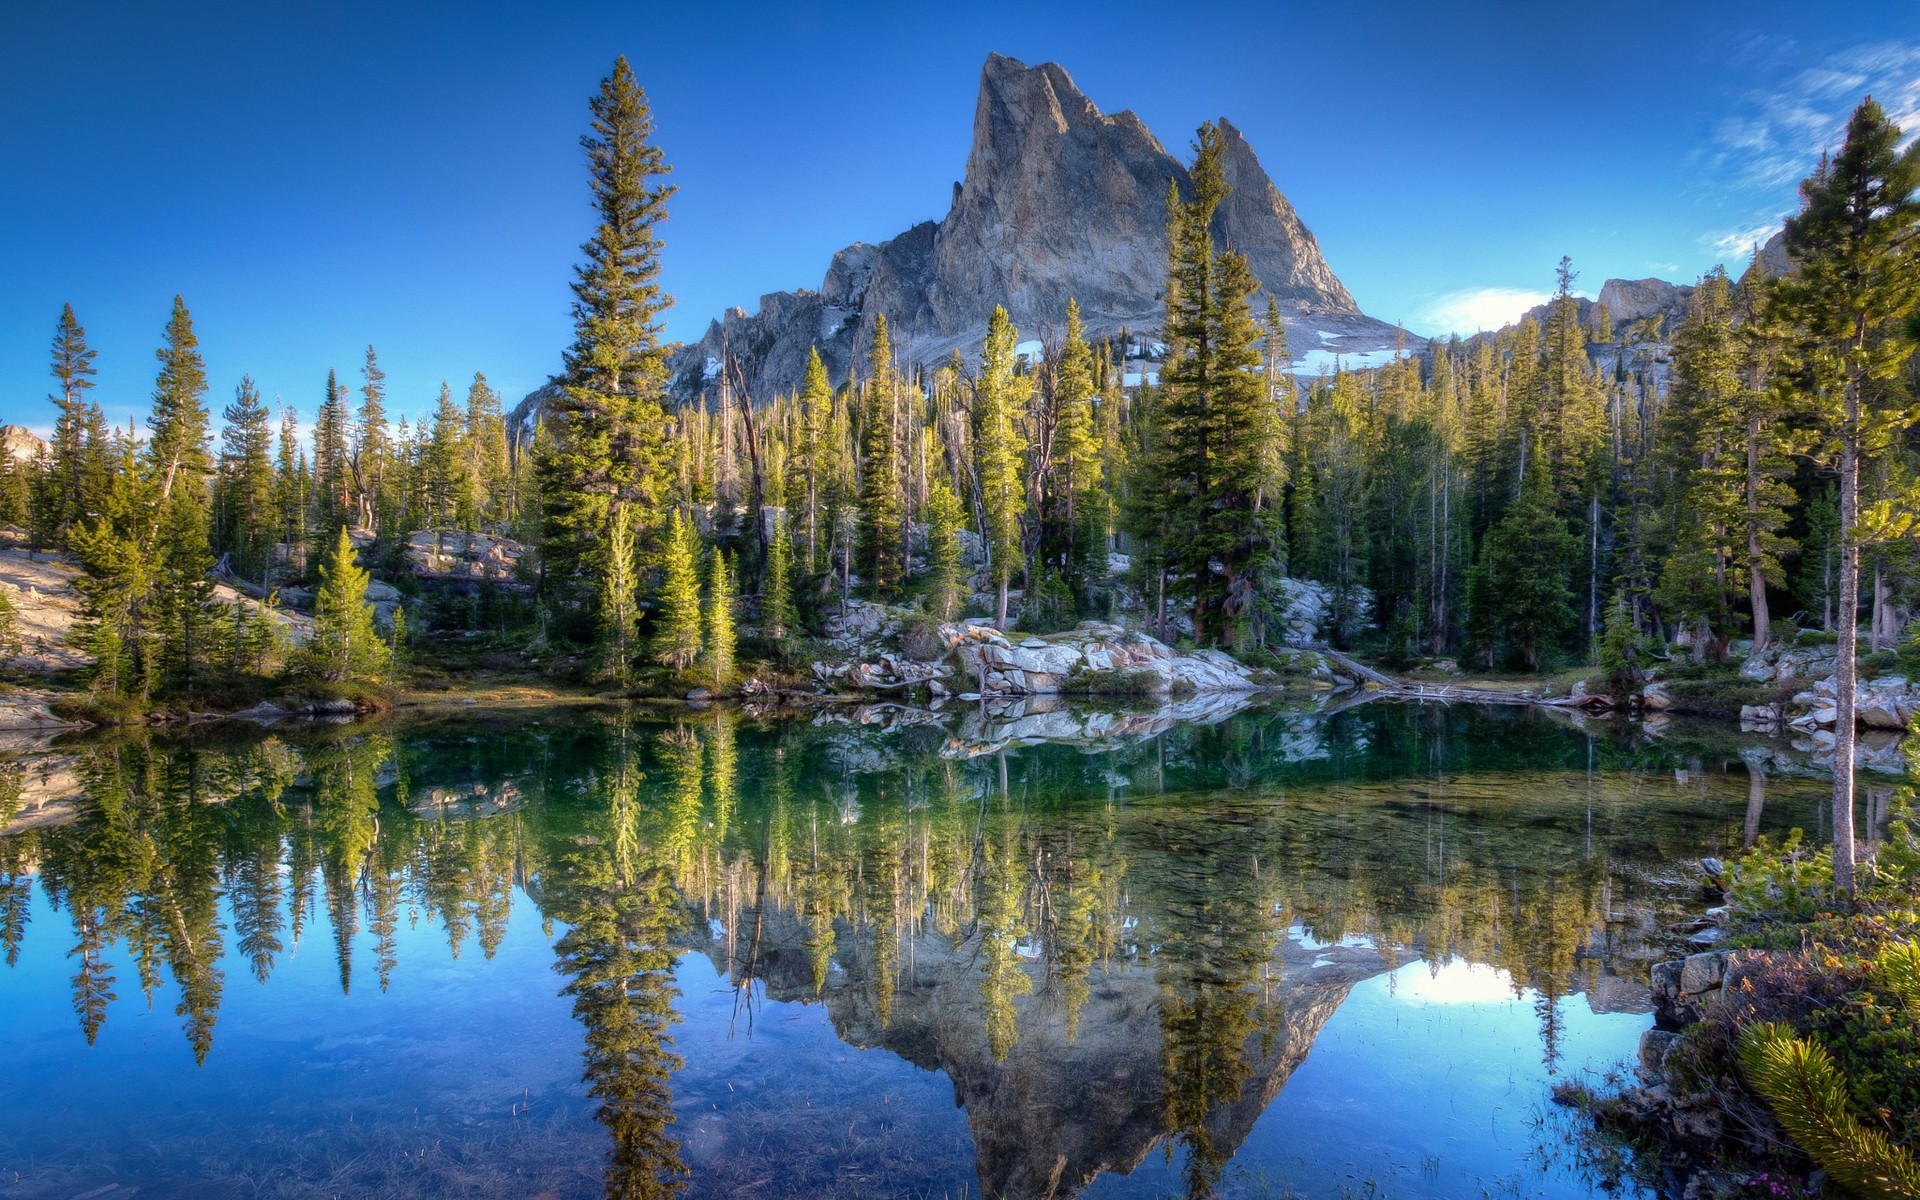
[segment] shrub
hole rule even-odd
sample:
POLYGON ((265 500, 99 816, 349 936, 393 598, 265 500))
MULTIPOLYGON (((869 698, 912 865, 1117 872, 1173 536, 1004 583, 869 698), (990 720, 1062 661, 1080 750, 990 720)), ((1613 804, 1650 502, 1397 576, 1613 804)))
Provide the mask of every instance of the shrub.
POLYGON ((1859 673, 1861 678, 1870 680, 1898 673, 1902 667, 1901 657, 1896 651, 1885 650, 1866 655, 1859 660, 1859 673))
POLYGON ((1041 572, 1025 596, 1017 627, 1024 631, 1043 634, 1057 632, 1072 628, 1078 619, 1074 597, 1064 580, 1052 572, 1041 572))
POLYGON ((1806 848, 1803 831, 1796 828, 1778 845, 1762 837, 1752 851, 1731 865, 1728 880, 1729 900, 1744 917, 1802 921, 1811 919, 1821 911, 1833 887, 1831 854, 1823 848, 1806 848))
POLYGON ((1810 647, 1838 644, 1838 635, 1837 631, 1821 630, 1802 630, 1793 637, 1793 645, 1797 647, 1810 647))
POLYGON ((933 615, 923 611, 915 611, 900 624, 896 636, 902 653, 916 661, 936 661, 944 656, 946 649, 945 643, 939 632, 939 622, 933 615))
POLYGON ((1795 1142, 1814 1157, 1844 1189, 1868 1200, 1896 1200, 1920 1195, 1920 1162, 1881 1131, 1867 1126, 1853 1114, 1848 1080, 1821 1044, 1802 1039, 1780 1024, 1767 1023, 1749 1027, 1743 1036, 1740 1059, 1744 1075, 1766 1099, 1795 1142))

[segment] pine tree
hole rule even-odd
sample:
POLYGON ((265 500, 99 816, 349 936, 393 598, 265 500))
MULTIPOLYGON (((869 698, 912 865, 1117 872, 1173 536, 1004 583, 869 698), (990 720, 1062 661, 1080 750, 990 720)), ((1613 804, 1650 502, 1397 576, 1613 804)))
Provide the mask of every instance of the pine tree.
POLYGON ((464 468, 467 490, 464 508, 475 516, 475 522, 504 527, 513 521, 510 455, 500 398, 482 373, 476 372, 468 393, 465 419, 467 458, 464 468))
POLYGON ((1790 329, 1785 361, 1809 400, 1839 476, 1837 622, 1839 630, 1833 782, 1834 877, 1837 888, 1850 892, 1854 884, 1854 726, 1861 538, 1859 492, 1863 457, 1882 445, 1892 429, 1912 424, 1917 416, 1912 391, 1893 382, 1914 352, 1908 319, 1920 302, 1920 265, 1913 233, 1920 224, 1920 158, 1911 147, 1901 152, 1902 132, 1869 96, 1852 114, 1842 151, 1801 184, 1802 210, 1785 224, 1785 246, 1800 270, 1774 287, 1775 312, 1790 329))
POLYGON ((886 319, 877 317, 869 361, 871 377, 867 385, 861 461, 860 508, 860 560, 862 573, 876 598, 894 595, 905 576, 902 548, 903 507, 899 468, 900 412, 899 384, 893 365, 886 319))
POLYGON ((638 584, 636 570, 633 523, 625 517, 625 504, 616 503, 610 514, 607 538, 603 550, 604 566, 596 575, 600 590, 597 608, 599 627, 596 644, 604 677, 621 686, 629 680, 636 648, 638 613, 638 584))
POLYGON ((538 463, 542 506, 544 577, 550 600, 566 604, 578 602, 590 581, 616 568, 606 549, 613 521, 638 521, 664 511, 666 419, 660 405, 666 374, 657 318, 671 302, 659 286, 659 226, 674 188, 658 181, 671 170, 651 142, 653 123, 649 105, 622 56, 591 102, 591 131, 583 137, 599 224, 584 249, 573 287, 575 340, 566 357, 565 385, 547 412, 544 447, 538 463))
POLYGON ((388 493, 390 462, 393 451, 385 410, 384 372, 379 366, 374 348, 369 345, 362 370, 363 378, 362 401, 353 438, 351 464, 358 524, 377 533, 383 530, 390 506, 388 493))
POLYGON ((766 637, 775 642, 783 642, 796 633, 798 628, 792 597, 793 556, 787 511, 783 508, 774 513, 774 526, 759 594, 761 625, 766 637))
POLYGON ((942 474, 930 482, 927 502, 929 583, 928 598, 930 611, 941 622, 953 620, 960 609, 965 578, 960 535, 964 527, 964 510, 959 498, 942 474))
POLYGON ((1097 568, 1104 569, 1105 545, 1094 546, 1089 525, 1101 497, 1101 447, 1096 422, 1092 351, 1086 342, 1078 301, 1068 299, 1066 333, 1053 379, 1053 410, 1056 416, 1051 446, 1048 528, 1042 539, 1060 550, 1054 565, 1064 573, 1077 596, 1086 591, 1097 568))
POLYGON ((255 383, 249 375, 236 387, 235 400, 223 412, 224 425, 214 493, 213 538, 215 551, 229 556, 236 573, 248 579, 263 579, 277 529, 274 508, 274 473, 271 458, 271 414, 262 403, 255 383))
POLYGON ((1575 617, 1571 587, 1574 560, 1579 544, 1553 509, 1545 472, 1537 472, 1505 518, 1490 531, 1481 549, 1480 603, 1488 607, 1497 637, 1519 655, 1529 671, 1539 671, 1547 653, 1560 643, 1572 629, 1575 617))
POLYGON ((655 659, 672 670, 676 678, 683 676, 700 654, 702 645, 702 618, 697 570, 698 536, 689 517, 678 515, 671 518, 662 560, 663 578, 655 620, 656 627, 653 649, 655 659))
POLYGON ((704 647, 706 672, 715 693, 725 693, 733 683, 736 640, 735 590, 733 572, 723 552, 717 546, 710 557, 707 604, 704 620, 704 647))
POLYGON ((278 538, 286 547, 289 562, 298 570, 304 570, 310 502, 309 483, 302 453, 298 443, 298 420, 296 411, 288 406, 283 409, 277 451, 274 486, 274 505, 278 518, 276 532, 278 538))
POLYGON ((162 364, 153 398, 153 411, 148 422, 150 434, 146 457, 159 482, 159 499, 166 502, 182 475, 196 488, 211 470, 208 446, 208 417, 202 402, 208 382, 190 316, 181 297, 176 295, 162 348, 155 354, 162 364))
POLYGON ((148 524, 154 547, 153 595, 135 601, 151 606, 151 628, 157 636, 157 664, 166 687, 187 692, 197 684, 199 663, 211 648, 212 586, 206 577, 214 564, 209 545, 206 481, 212 467, 208 435, 209 419, 204 403, 206 373, 187 309, 177 295, 163 345, 156 355, 161 364, 148 423, 147 470, 157 487, 148 524))
POLYGON ((825 498, 825 460, 829 453, 828 441, 833 421, 833 392, 818 350, 815 346, 810 351, 801 395, 799 420, 800 430, 794 465, 804 482, 805 502, 806 570, 809 575, 818 569, 819 555, 820 510, 825 498))
POLYGON ((88 421, 86 394, 94 385, 96 352, 87 345, 85 330, 78 322, 70 304, 64 305, 53 344, 52 371, 59 390, 50 398, 58 410, 50 443, 50 475, 58 487, 48 515, 55 529, 54 542, 64 546, 66 532, 77 522, 88 517, 86 489, 83 485, 87 449, 88 421))
POLYGON ((420 464, 430 526, 436 530, 469 527, 471 512, 466 509, 467 491, 465 440, 465 416, 453 399, 450 386, 442 381, 430 432, 423 448, 420 464))
POLYGON ((385 671, 392 651, 376 627, 373 607, 364 596, 371 576, 357 565, 355 546, 345 525, 340 527, 333 547, 320 568, 321 580, 315 595, 315 629, 301 656, 304 669, 318 679, 330 682, 376 682, 385 671))
POLYGON ((1023 569, 1021 523, 1027 504, 1020 459, 1027 446, 1015 416, 1025 406, 1029 381, 1016 375, 1013 351, 1019 337, 1003 307, 995 306, 985 338, 980 376, 974 391, 974 432, 982 513, 993 581, 997 591, 996 626, 1006 628, 1009 584, 1017 571, 1023 569))
POLYGON ((1192 580, 1193 617, 1198 640, 1233 644, 1235 616, 1259 590, 1258 572, 1277 540, 1273 517, 1260 500, 1273 489, 1270 472, 1277 421, 1259 377, 1258 333, 1248 303, 1256 284, 1244 256, 1215 248, 1210 223, 1230 189, 1225 181, 1224 142, 1220 129, 1209 122, 1201 127, 1191 170, 1192 200, 1169 191, 1169 266, 1163 334, 1167 342, 1157 423, 1157 458, 1151 469, 1155 491, 1164 496, 1166 544, 1177 549, 1177 569, 1192 580))
POLYGON ((353 518, 351 468, 349 457, 347 391, 338 382, 336 372, 329 370, 325 396, 318 410, 313 435, 313 516, 316 527, 323 533, 349 524, 353 518))

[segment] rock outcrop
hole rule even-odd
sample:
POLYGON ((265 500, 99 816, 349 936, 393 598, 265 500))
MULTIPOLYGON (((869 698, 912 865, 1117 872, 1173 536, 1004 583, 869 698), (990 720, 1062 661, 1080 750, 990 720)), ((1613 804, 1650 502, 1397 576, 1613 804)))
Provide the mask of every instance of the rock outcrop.
POLYGON ((22 426, 11 424, 0 425, 0 455, 15 462, 31 463, 47 451, 47 443, 32 431, 22 426))
MULTIPOLYGON (((826 620, 827 645, 852 656, 853 661, 841 664, 814 663, 813 675, 826 691, 883 690, 926 685, 938 699, 959 690, 968 698, 1042 696, 1066 693, 1125 694, 1156 697, 1254 692, 1262 689, 1252 670, 1219 650, 1178 651, 1144 633, 1101 622, 1084 622, 1070 630, 1045 636, 999 631, 984 617, 938 626, 934 643, 915 652, 882 652, 879 644, 896 638, 913 611, 856 600, 826 620)), ((1321 657, 1309 651, 1285 651, 1299 659, 1299 674, 1332 679, 1321 657)))
POLYGON ((1636 280, 1610 279, 1604 282, 1595 303, 1605 306, 1616 326, 1652 317, 1664 318, 1666 332, 1671 333, 1685 317, 1693 286, 1671 283, 1654 277, 1636 280))
POLYGON ((1073 690, 1130 692, 1158 696, 1180 693, 1252 692, 1259 689, 1247 667, 1218 650, 1206 649, 1182 653, 1145 634, 1102 623, 1086 622, 1067 632, 1044 637, 1010 637, 982 623, 942 627, 949 647, 981 696, 1049 695, 1073 690))

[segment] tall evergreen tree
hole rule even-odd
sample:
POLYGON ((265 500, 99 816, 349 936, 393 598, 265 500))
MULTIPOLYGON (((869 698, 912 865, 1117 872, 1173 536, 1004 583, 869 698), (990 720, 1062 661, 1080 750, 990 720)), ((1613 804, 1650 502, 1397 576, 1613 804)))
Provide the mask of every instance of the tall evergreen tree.
POLYGON ((666 375, 657 317, 672 302, 659 285, 659 226, 674 188, 660 181, 671 170, 652 141, 653 121, 648 102, 622 56, 591 101, 591 131, 583 137, 598 223, 573 282, 575 339, 566 356, 565 384, 546 415, 547 441, 538 464, 541 485, 545 579, 550 598, 569 603, 593 591, 583 585, 620 569, 611 552, 613 522, 629 522, 650 538, 657 514, 663 512, 666 420, 660 404, 666 375))
POLYGON ((876 597, 892 596, 906 575, 902 546, 903 505, 900 470, 900 387, 893 363, 886 319, 877 317, 870 354, 861 460, 860 507, 860 567, 876 597))
POLYGON ((1195 636, 1206 642, 1233 643, 1235 618, 1259 587, 1258 574, 1276 540, 1273 514, 1261 502, 1273 490, 1269 474, 1278 422, 1260 378, 1259 336, 1249 305, 1256 284, 1244 256, 1215 247, 1210 224, 1230 189, 1225 179, 1224 139, 1217 125, 1202 125, 1189 177, 1194 193, 1188 200, 1175 189, 1169 194, 1169 267, 1163 335, 1167 341, 1157 422, 1157 456, 1151 467, 1154 487, 1166 505, 1165 537, 1178 551, 1178 569, 1191 580, 1195 636))
POLYGON ((1027 445, 1015 416, 1024 406, 1030 381, 1015 374, 1014 350, 1018 336, 1003 306, 994 307, 983 347, 982 365, 974 393, 974 434, 983 524, 997 597, 996 625, 1006 628, 1009 584, 1016 573, 1023 568, 1021 522, 1027 503, 1020 462, 1027 445))
POLYGON ((468 391, 465 418, 466 440, 466 460, 464 467, 467 493, 463 506, 480 523, 502 526, 510 525, 515 515, 512 510, 511 461, 500 397, 482 373, 476 373, 468 391))
POLYGON ((704 647, 706 672, 715 693, 724 693, 733 683, 736 642, 735 586, 733 572, 724 553, 716 546, 710 558, 707 605, 704 622, 704 647))
POLYGON ((158 664, 167 686, 188 692, 198 683, 201 659, 209 653, 213 626, 212 585, 206 577, 213 565, 208 538, 209 515, 206 483, 212 468, 205 397, 208 380, 187 309, 177 295, 162 347, 156 354, 161 364, 148 423, 147 470, 155 482, 154 510, 149 524, 154 539, 155 565, 151 602, 152 628, 158 633, 158 664))
POLYGON ((669 520, 668 535, 663 554, 663 578, 655 624, 653 651, 655 659, 672 670, 676 678, 682 676, 698 657, 702 646, 702 618, 697 564, 699 538, 690 518, 676 514, 669 520))
POLYGON ((206 372, 188 311, 181 297, 176 295, 163 346, 155 353, 162 365, 153 396, 153 410, 149 420, 148 462, 159 483, 159 498, 163 502, 170 498, 179 479, 183 476, 193 488, 203 483, 211 468, 208 440, 208 416, 202 402, 207 388, 206 372))
POLYGON ((235 399, 225 410, 214 498, 214 549, 229 556, 236 573, 248 579, 264 579, 277 526, 273 505, 274 473, 271 458, 272 441, 271 414, 263 404, 250 375, 236 388, 235 399))
POLYGON ((818 569, 820 511, 825 500, 824 487, 833 415, 833 391, 817 348, 810 349, 800 400, 799 433, 793 463, 804 489, 806 553, 806 569, 809 574, 818 569))
POLYGON ((951 621, 958 612, 962 601, 965 578, 960 535, 964 528, 964 509, 959 498, 943 475, 938 475, 930 482, 927 505, 928 529, 929 609, 939 621, 951 621))
POLYGON ((349 444, 347 389, 338 382, 336 372, 329 370, 324 398, 317 412, 313 436, 313 498, 315 524, 324 533, 351 523, 354 515, 352 503, 352 475, 349 444))
POLYGON ((1849 892, 1854 886, 1854 770, 1856 649, 1862 533, 1860 483, 1863 458, 1885 445, 1891 433, 1916 421, 1913 393, 1897 378, 1915 350, 1908 319, 1920 302, 1920 251, 1914 232, 1920 224, 1920 160, 1913 146, 1901 151, 1902 132, 1870 96, 1851 115, 1843 148, 1801 184, 1802 210, 1785 224, 1785 247, 1800 269, 1775 287, 1776 312, 1794 329, 1787 350, 1788 362, 1808 396, 1838 478, 1838 640, 1833 807, 1834 875, 1836 886, 1849 892))
POLYGON ((50 444, 50 474, 59 486, 49 516, 56 532, 54 541, 64 546, 66 530, 89 515, 86 505, 88 498, 84 480, 88 435, 88 404, 85 396, 94 386, 96 352, 87 344, 85 331, 67 303, 58 322, 52 356, 52 372, 57 384, 57 392, 51 398, 57 411, 50 444))
POLYGON ((384 372, 379 366, 374 348, 369 345, 363 367, 362 400, 352 441, 351 466, 358 525, 380 533, 391 508, 388 492, 393 446, 385 410, 384 372))

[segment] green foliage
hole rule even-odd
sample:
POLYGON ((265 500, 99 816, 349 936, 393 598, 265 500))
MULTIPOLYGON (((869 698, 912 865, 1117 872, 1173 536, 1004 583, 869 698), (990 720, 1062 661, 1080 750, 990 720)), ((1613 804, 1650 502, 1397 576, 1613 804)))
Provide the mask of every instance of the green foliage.
POLYGON ((1641 676, 1638 664, 1642 652, 1641 639, 1633 627, 1631 614, 1624 591, 1616 591, 1608 609, 1603 633, 1597 651, 1598 666, 1606 678, 1606 685, 1610 693, 1617 696, 1629 694, 1638 686, 1641 676))
POLYGON ((960 535, 964 527, 965 514, 958 496, 944 477, 937 477, 930 483, 926 508, 928 527, 928 600, 930 611, 940 621, 951 621, 961 610, 965 582, 960 535))
POLYGON ((321 567, 321 583, 315 594, 315 619, 312 637, 297 657, 299 673, 329 683, 378 682, 385 676, 393 651, 376 626, 373 607, 364 599, 370 576, 357 565, 354 544, 344 525, 339 531, 334 546, 321 567))
POLYGON ((1470 592, 1469 606, 1478 636, 1487 644, 1509 646, 1530 671, 1540 671, 1547 654, 1570 632, 1574 619, 1570 590, 1572 561, 1579 545, 1549 504, 1543 474, 1536 473, 1509 514, 1488 533, 1470 592))
POLYGON ((22 639, 19 631, 17 613, 11 600, 7 594, 8 588, 0 585, 0 658, 19 654, 23 647, 22 639))
POLYGON ((626 504, 616 502, 609 507, 607 534, 599 551, 601 561, 598 573, 599 592, 597 610, 599 625, 595 642, 603 676, 616 684, 623 684, 628 680, 637 645, 638 605, 633 523, 626 504))
POLYGON ((653 644, 654 659, 671 669, 676 678, 683 676, 699 655, 702 647, 702 619, 697 571, 698 536, 689 517, 679 513, 670 520, 668 537, 663 556, 663 580, 657 603, 653 644))
POLYGON ((1859 661, 1858 670, 1860 678, 1870 680, 1898 673, 1902 670, 1903 664, 1902 657, 1899 652, 1892 650, 1884 650, 1863 656, 1859 661))
MULTIPOLYGON (((598 580, 619 566, 615 557, 597 553, 616 503, 627 504, 640 554, 650 550, 655 520, 665 513, 666 418, 661 405, 666 373, 657 320, 671 301, 659 286, 659 226, 674 188, 659 181, 671 170, 654 144, 651 107, 622 56, 591 101, 592 129, 583 139, 598 224, 575 271, 574 342, 567 353, 564 384, 546 411, 535 455, 541 495, 542 547, 551 602, 561 607, 592 604, 623 591, 598 580)), ((671 653, 681 672, 691 660, 677 648, 671 653)), ((618 624, 596 626, 604 635, 618 624)))
POLYGON ((1017 417, 1028 396, 1028 380, 1016 376, 1013 350, 1019 337, 1004 308, 997 305, 990 319, 973 406, 975 465, 982 498, 983 524, 994 583, 1000 592, 998 623, 1005 626, 1005 594, 1021 564, 1020 521, 1026 510, 1026 493, 1020 456, 1027 446, 1017 417))
POLYGON ((1822 1046, 1795 1036, 1785 1026, 1769 1023, 1749 1027, 1743 1038, 1740 1063, 1750 1083, 1767 1098, 1778 1119, 1799 1146, 1808 1151, 1839 1185, 1866 1200, 1904 1200, 1920 1194, 1920 1162, 1879 1130, 1867 1127, 1852 1112, 1849 1085, 1822 1046))
POLYGON ((1213 123, 1201 125, 1191 168, 1192 197, 1169 191, 1169 261, 1163 334, 1167 343, 1155 421, 1155 440, 1140 483, 1161 513, 1153 540, 1180 576, 1191 581, 1192 614, 1198 641, 1232 646, 1239 614, 1261 590, 1260 577, 1280 536, 1279 485, 1279 413, 1261 378, 1260 335, 1249 306, 1256 284, 1245 257, 1229 249, 1216 249, 1212 231, 1213 216, 1230 191, 1225 171, 1226 134, 1213 123))
POLYGON ((884 316, 877 318, 869 360, 870 377, 866 385, 859 502, 860 570, 877 599, 895 596, 905 575, 903 536, 903 497, 901 489, 901 390, 894 364, 884 316))
POLYGON ((1050 633, 1072 628, 1077 623, 1077 613, 1072 591, 1064 579, 1050 570, 1038 574, 1027 591, 1018 624, 1021 630, 1036 633, 1050 633))
POLYGON ((785 641, 798 633, 798 618, 793 605, 792 590, 793 561, 791 537, 786 513, 782 511, 775 516, 774 528, 762 577, 759 599, 761 628, 765 636, 777 643, 785 641))
POLYGON ((908 615, 899 625, 896 636, 902 653, 911 660, 925 662, 936 661, 945 655, 946 645, 939 631, 940 622, 934 614, 915 612, 908 615))
POLYGON ((704 639, 705 669, 711 686, 716 693, 724 693, 733 685, 734 676, 736 640, 735 591, 733 572, 724 554, 717 547, 710 556, 707 605, 704 618, 704 639))
POLYGON ((1829 856, 1806 847, 1803 831, 1795 829, 1779 844, 1763 837, 1752 850, 1731 865, 1728 876, 1729 900, 1744 917, 1773 921, 1806 921, 1818 915, 1832 899, 1832 865, 1829 856))

